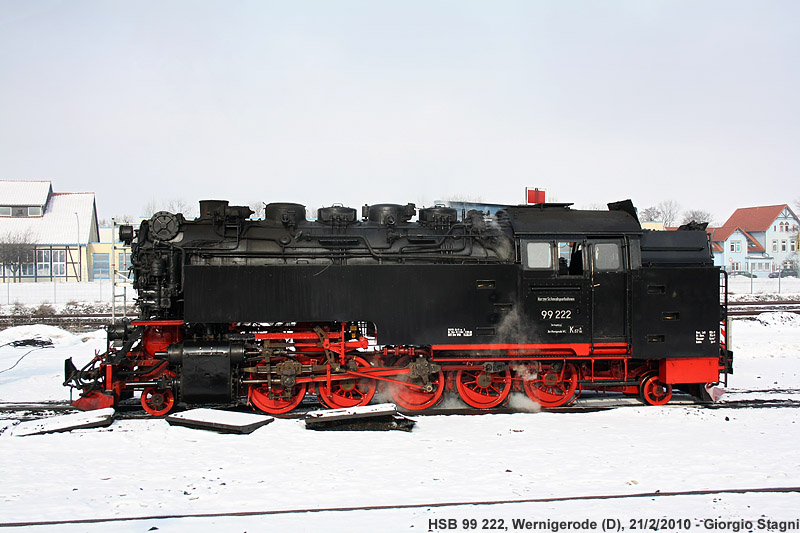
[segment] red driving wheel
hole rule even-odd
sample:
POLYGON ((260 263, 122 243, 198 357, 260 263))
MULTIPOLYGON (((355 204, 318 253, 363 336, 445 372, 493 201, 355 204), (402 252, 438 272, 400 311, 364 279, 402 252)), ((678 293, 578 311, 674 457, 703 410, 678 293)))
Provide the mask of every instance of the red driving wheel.
MULTIPOLYGON (((407 410, 423 410, 436 404, 441 398, 445 389, 445 377, 443 372, 439 371, 430 375, 429 382, 430 387, 426 387, 422 379, 411 377, 410 374, 400 374, 394 378, 398 381, 406 382, 412 387, 397 383, 390 383, 389 390, 392 398, 397 405, 407 410)), ((404 368, 409 364, 410 358, 407 356, 403 356, 395 362, 394 367, 404 368)))
POLYGON ((572 363, 556 363, 543 368, 531 379, 523 379, 523 387, 527 395, 534 401, 545 407, 559 407, 565 405, 571 401, 577 388, 578 370, 572 363))
POLYGON ((473 369, 458 371, 455 376, 455 384, 460 396, 468 405, 481 409, 489 409, 502 404, 508 397, 512 389, 511 372, 507 368, 504 372, 488 373, 480 366, 473 369))
POLYGON ((284 414, 296 408, 302 401, 306 393, 307 387, 307 383, 301 383, 293 386, 289 394, 287 394, 287 389, 281 385, 273 386, 271 392, 266 384, 251 385, 248 392, 248 402, 260 410, 270 414, 284 414))
MULTIPOLYGON (((331 380, 329 387, 327 380, 318 382, 318 399, 331 409, 346 408, 367 405, 372 399, 376 390, 376 384, 375 379, 351 377, 351 378, 340 380, 331 380)), ((358 356, 353 358, 359 369, 371 367, 369 363, 361 357, 358 356)))

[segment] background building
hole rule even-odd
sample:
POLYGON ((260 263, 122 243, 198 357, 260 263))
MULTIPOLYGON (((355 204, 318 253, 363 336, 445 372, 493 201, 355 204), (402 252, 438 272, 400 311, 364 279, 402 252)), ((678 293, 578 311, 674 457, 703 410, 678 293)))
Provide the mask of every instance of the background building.
POLYGON ((98 241, 99 234, 94 193, 54 193, 50 181, 18 181, 0 180, 0 282, 75 281, 91 281, 93 269, 89 249, 90 244, 98 241))
POLYGON ((800 231, 800 221, 797 216, 787 204, 778 205, 738 208, 721 227, 708 229, 714 250, 715 263, 731 272, 741 271, 760 276, 766 276, 770 273, 782 270, 798 271, 798 235, 800 231))
POLYGON ((118 281, 128 278, 130 262, 130 248, 119 241, 119 226, 100 226, 99 231, 99 240, 95 243, 90 243, 89 248, 92 271, 92 280, 109 280, 113 278, 115 268, 117 272, 118 281))

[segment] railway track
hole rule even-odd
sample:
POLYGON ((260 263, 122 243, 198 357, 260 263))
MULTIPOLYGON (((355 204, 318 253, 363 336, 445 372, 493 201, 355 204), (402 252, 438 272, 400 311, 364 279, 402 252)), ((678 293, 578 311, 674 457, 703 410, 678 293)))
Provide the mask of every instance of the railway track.
MULTIPOLYGON (((112 313, 76 314, 58 314, 37 316, 31 315, 0 315, 0 330, 10 327, 29 325, 47 325, 60 327, 69 331, 77 332, 101 328, 112 322, 112 313)), ((116 318, 122 318, 119 314, 116 318)))
POLYGON ((800 493, 800 487, 790 486, 771 487, 731 488, 608 494, 594 495, 576 495, 515 499, 493 500, 478 500, 416 503, 389 505, 380 505, 329 507, 316 508, 312 507, 247 511, 167 514, 123 517, 119 516, 60 520, 16 522, 0 522, 0 528, 9 528, 95 524, 195 518, 224 518, 269 516, 280 515, 293 515, 306 516, 310 513, 344 513, 351 512, 447 508, 454 507, 494 506, 508 504, 549 504, 562 502, 604 500, 650 499, 681 496, 701 496, 735 494, 793 494, 800 493))
MULTIPOLYGON (((448 407, 452 400, 446 398, 442 405, 421 411, 398 411, 409 416, 446 416, 457 415, 466 416, 500 414, 511 414, 525 412, 573 413, 585 413, 644 406, 636 398, 615 394, 599 394, 580 398, 572 405, 555 408, 527 408, 501 407, 488 410, 477 409, 466 406, 453 405, 448 407)), ((800 408, 800 389, 762 389, 756 390, 734 389, 727 392, 721 401, 714 403, 696 401, 692 396, 677 393, 666 408, 693 407, 703 409, 791 409, 800 408), (765 397, 736 399, 736 396, 760 394, 765 397), (797 395, 797 398, 771 397, 768 396, 797 395)), ((29 420, 40 419, 79 411, 66 402, 0 402, 0 419, 29 420)), ((116 419, 144 419, 155 418, 145 412, 138 401, 124 402, 117 406, 116 419)), ((288 414, 277 416, 275 418, 302 419, 310 412, 317 411, 321 407, 312 400, 308 400, 297 409, 288 414)), ((247 407, 220 406, 219 409, 230 410, 251 411, 247 407)))
POLYGON ((779 300, 781 301, 736 302, 729 302, 729 306, 728 314, 733 317, 740 316, 756 316, 762 313, 769 312, 786 312, 800 314, 800 301, 779 300))

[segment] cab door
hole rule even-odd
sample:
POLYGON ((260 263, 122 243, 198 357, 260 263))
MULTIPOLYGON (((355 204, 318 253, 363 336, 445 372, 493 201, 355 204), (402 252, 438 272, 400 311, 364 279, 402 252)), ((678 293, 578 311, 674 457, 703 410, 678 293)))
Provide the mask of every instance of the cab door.
POLYGON ((584 241, 578 239, 562 238, 547 239, 543 237, 539 239, 523 240, 521 244, 522 262, 521 290, 525 315, 528 319, 524 329, 525 338, 523 342, 546 345, 550 349, 572 349, 576 345, 587 345, 591 342, 590 327, 591 316, 589 290, 589 279, 584 241))
POLYGON ((629 267, 624 240, 620 238, 612 239, 592 239, 587 242, 590 262, 590 279, 592 318, 592 337, 594 343, 629 342, 629 267))

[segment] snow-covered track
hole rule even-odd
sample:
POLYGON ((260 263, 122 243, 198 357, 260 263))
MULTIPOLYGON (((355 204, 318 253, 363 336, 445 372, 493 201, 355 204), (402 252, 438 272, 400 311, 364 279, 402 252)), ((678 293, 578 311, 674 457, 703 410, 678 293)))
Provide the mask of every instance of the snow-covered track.
POLYGON ((728 316, 756 316, 762 313, 769 312, 786 312, 800 314, 800 302, 787 300, 776 300, 772 301, 735 302, 729 302, 728 316))
POLYGON ((14 403, 2 402, 0 405, 0 420, 11 421, 24 422, 47 419, 54 417, 73 414, 79 411, 69 404, 64 402, 47 402, 43 403, 29 402, 14 403))
POLYGON ((11 327, 30 325, 46 325, 59 327, 71 331, 83 331, 89 329, 101 328, 112 322, 112 315, 109 313, 99 313, 95 314, 84 314, 80 315, 68 314, 57 314, 40 316, 22 315, 0 315, 0 329, 11 327))
MULTIPOLYGON (((602 396, 591 398, 581 398, 569 406, 550 408, 539 408, 533 405, 529 408, 501 407, 490 409, 478 409, 467 406, 435 407, 420 411, 407 411, 399 408, 398 411, 408 416, 465 416, 543 412, 554 413, 587 413, 628 408, 645 407, 642 403, 634 398, 622 396, 602 396)), ((757 409, 800 408, 800 389, 767 389, 753 390, 733 389, 720 403, 698 402, 689 396, 679 395, 665 407, 671 408, 690 407, 717 409, 757 409), (762 397, 735 399, 736 395, 762 394, 762 397), (788 395, 797 394, 799 398, 771 397, 768 395, 788 395)), ((45 418, 78 411, 67 402, 0 402, 0 418, 17 418, 16 413, 23 413, 26 419, 45 418)), ((120 403, 114 418, 122 420, 155 418, 143 410, 138 403, 120 403)), ((292 419, 302 419, 309 413, 318 410, 319 406, 308 406, 283 415, 276 415, 277 418, 292 419)), ((247 407, 233 408, 219 407, 223 410, 238 410, 247 411, 247 407)))
POLYGON ((7 411, 77 411, 69 402, 65 401, 51 402, 0 402, 0 412, 7 411))
POLYGON ((713 409, 741 409, 745 408, 749 409, 782 408, 800 408, 800 400, 784 399, 744 399, 742 400, 733 400, 716 403, 703 404, 702 407, 713 409))
POLYGON ((313 508, 303 508, 231 512, 170 514, 128 517, 116 517, 20 522, 0 522, 0 528, 70 525, 130 522, 160 520, 201 518, 249 517, 283 515, 306 515, 310 513, 339 513, 388 510, 421 509, 473 506, 491 506, 509 504, 529 504, 600 500, 620 500, 685 496, 701 496, 733 494, 783 494, 800 493, 800 486, 778 487, 739 488, 649 492, 596 495, 587 495, 500 500, 436 502, 390 505, 313 508))

